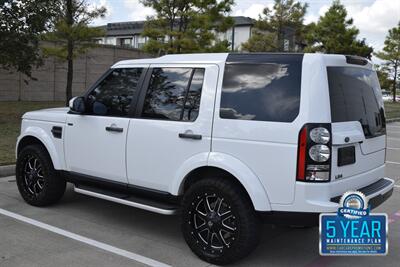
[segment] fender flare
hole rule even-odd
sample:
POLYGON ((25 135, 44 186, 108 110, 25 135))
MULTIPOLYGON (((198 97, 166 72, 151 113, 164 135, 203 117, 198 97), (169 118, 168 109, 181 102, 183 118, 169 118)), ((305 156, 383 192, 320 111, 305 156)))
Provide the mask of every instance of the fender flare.
POLYGON ((51 138, 42 128, 34 126, 28 126, 20 136, 17 141, 17 143, 16 147, 18 148, 20 142, 23 138, 28 137, 33 137, 37 139, 44 145, 48 152, 52 161, 54 168, 54 169, 58 170, 62 169, 63 165, 57 153, 56 147, 55 146, 51 138))
POLYGON ((204 152, 202 153, 196 154, 191 157, 184 162, 177 171, 173 181, 172 182, 169 187, 169 192, 174 195, 178 195, 182 192, 183 188, 183 185, 188 174, 194 170, 201 167, 207 167, 207 163, 209 154, 209 152, 204 152))
POLYGON ((218 167, 225 170, 233 175, 243 186, 249 195, 254 207, 258 211, 271 211, 271 205, 266 191, 265 190, 263 185, 259 179, 250 168, 238 159, 230 155, 224 153, 216 152, 210 152, 208 160, 208 166, 218 167))
POLYGON ((240 182, 247 192, 256 211, 270 211, 271 207, 269 199, 265 190, 262 184, 256 175, 242 162, 238 159, 226 154, 217 152, 205 152, 194 155, 183 163, 177 172, 169 188, 169 192, 174 195, 179 195, 182 191, 185 179, 189 173, 198 168, 203 167, 215 167, 224 170, 232 175, 240 182))

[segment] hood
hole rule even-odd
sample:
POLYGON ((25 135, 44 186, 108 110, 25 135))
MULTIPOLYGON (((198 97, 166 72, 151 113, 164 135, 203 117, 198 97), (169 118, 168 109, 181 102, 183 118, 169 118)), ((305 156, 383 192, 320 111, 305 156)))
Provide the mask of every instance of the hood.
POLYGON ((60 108, 54 108, 38 110, 25 113, 22 117, 23 119, 36 120, 54 122, 65 123, 66 121, 66 117, 69 110, 69 108, 67 107, 64 107, 60 108))

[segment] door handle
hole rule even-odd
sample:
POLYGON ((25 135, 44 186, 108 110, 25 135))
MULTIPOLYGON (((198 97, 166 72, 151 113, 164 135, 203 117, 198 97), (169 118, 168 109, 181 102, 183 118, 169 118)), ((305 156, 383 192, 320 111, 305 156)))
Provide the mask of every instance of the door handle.
POLYGON ((115 132, 121 133, 123 132, 123 128, 118 127, 114 126, 108 126, 104 129, 106 129, 106 131, 115 132))
POLYGON ((191 139, 196 140, 200 140, 202 139, 202 135, 197 134, 185 133, 179 133, 179 138, 191 139))

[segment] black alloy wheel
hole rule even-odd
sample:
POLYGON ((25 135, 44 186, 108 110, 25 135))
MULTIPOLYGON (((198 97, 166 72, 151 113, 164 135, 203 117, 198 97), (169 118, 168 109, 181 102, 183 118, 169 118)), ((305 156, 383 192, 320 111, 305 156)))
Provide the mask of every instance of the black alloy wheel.
POLYGON ((25 163, 23 177, 24 175, 24 186, 25 190, 31 194, 32 196, 36 196, 40 194, 42 192, 44 185, 44 178, 42 164, 38 158, 36 156, 32 155, 28 155, 28 157, 25 163))
POLYGON ((191 233, 193 237, 203 248, 206 252, 213 254, 218 254, 222 253, 224 248, 229 248, 237 236, 236 217, 227 201, 223 197, 216 194, 210 194, 205 193, 194 198, 192 202, 192 208, 189 212, 192 216, 189 222, 192 226, 193 231, 191 233))
POLYGON ((198 181, 191 185, 184 195, 182 203, 182 215, 181 228, 186 242, 193 252, 200 258, 212 264, 223 265, 237 261, 243 258, 252 252, 258 243, 260 232, 260 222, 249 197, 242 187, 228 178, 216 177, 207 177, 198 181))
POLYGON ((52 161, 47 151, 44 146, 37 144, 29 145, 21 149, 18 155, 16 166, 16 178, 18 189, 21 195, 26 202, 34 206, 45 206, 53 204, 59 201, 65 192, 66 182, 60 174, 54 169, 52 161))

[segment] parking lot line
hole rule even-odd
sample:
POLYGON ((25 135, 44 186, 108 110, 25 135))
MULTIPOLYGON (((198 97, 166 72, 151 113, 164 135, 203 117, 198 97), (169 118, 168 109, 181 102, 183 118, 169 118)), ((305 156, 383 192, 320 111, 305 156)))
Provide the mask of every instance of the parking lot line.
POLYGON ((118 248, 95 240, 61 229, 35 220, 12 212, 5 210, 0 208, 0 214, 7 216, 12 218, 35 226, 43 229, 60 235, 83 243, 127 258, 146 265, 150 266, 170 267, 170 265, 151 259, 141 255, 118 248))
POLYGON ((389 150, 400 150, 400 148, 388 147, 386 148, 389 150))
POLYGON ((400 165, 400 163, 399 162, 387 161, 385 163, 393 164, 400 165))

